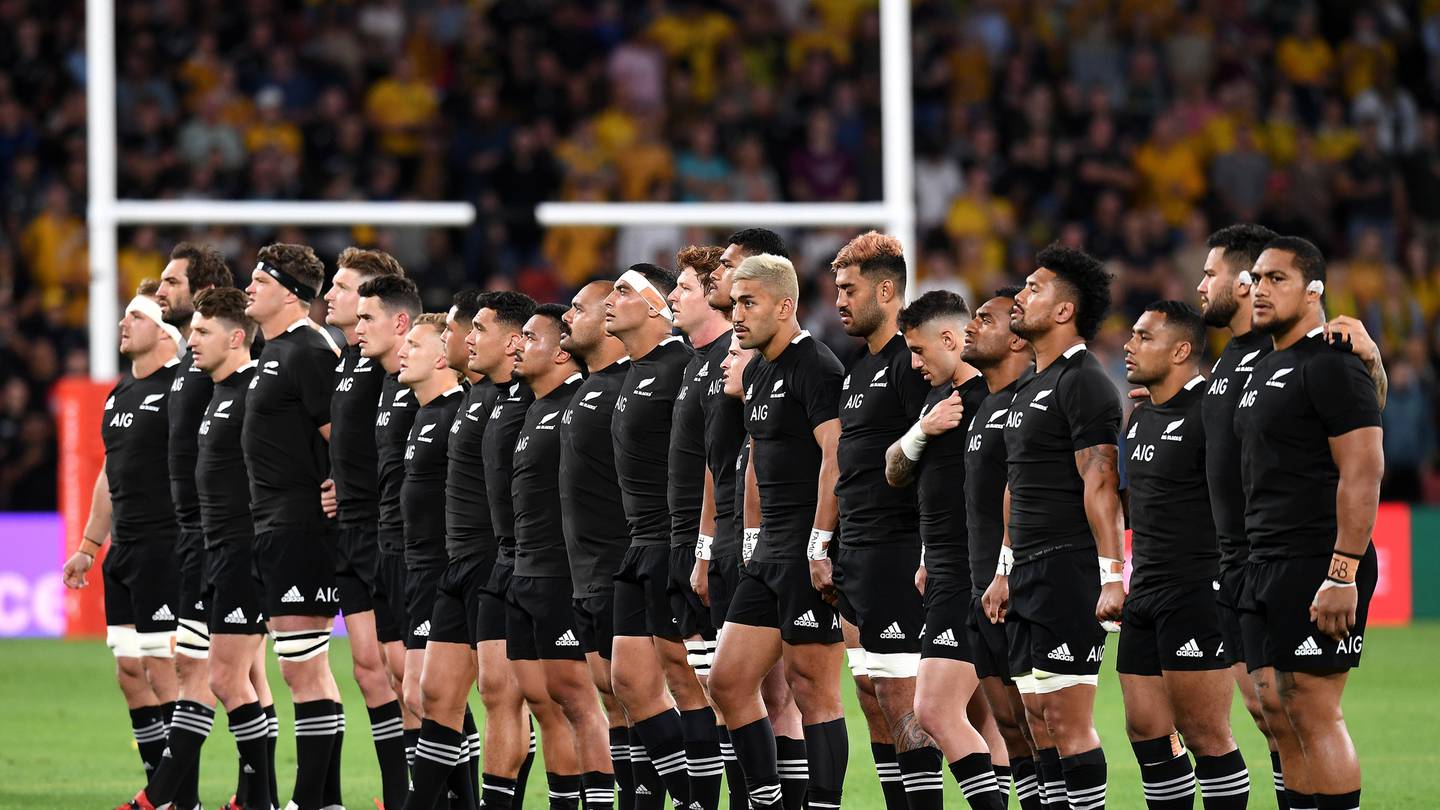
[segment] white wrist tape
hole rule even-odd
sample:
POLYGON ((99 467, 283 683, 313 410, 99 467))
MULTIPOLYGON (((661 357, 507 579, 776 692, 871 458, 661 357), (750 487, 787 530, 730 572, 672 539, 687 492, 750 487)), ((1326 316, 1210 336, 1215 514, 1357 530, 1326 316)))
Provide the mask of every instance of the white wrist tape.
POLYGON ((743 530, 742 539, 742 560, 747 563, 753 555, 757 545, 760 534, 760 528, 747 528, 743 530))
POLYGON ((999 558, 995 572, 997 576, 1008 576, 1013 568, 1014 562, 1014 558, 1013 549, 1009 546, 1002 545, 1000 551, 999 558))
POLYGON ((696 547, 696 558, 702 560, 708 560, 712 559, 712 553, 713 537, 702 533, 698 535, 696 547))
POLYGON ((812 560, 823 560, 828 558, 828 549, 834 532, 812 528, 807 548, 807 559, 812 560))
POLYGON ((1123 582, 1123 561, 1099 556, 1098 560, 1100 573, 1100 581, 1102 586, 1113 583, 1123 582))
POLYGON ((903 454, 911 461, 919 461, 928 438, 924 433, 918 421, 902 436, 899 443, 903 454))
POLYGON ((1322 582, 1317 592, 1317 594, 1322 591, 1334 588, 1355 588, 1357 584, 1353 582, 1347 583, 1341 583, 1327 578, 1327 579, 1322 582))

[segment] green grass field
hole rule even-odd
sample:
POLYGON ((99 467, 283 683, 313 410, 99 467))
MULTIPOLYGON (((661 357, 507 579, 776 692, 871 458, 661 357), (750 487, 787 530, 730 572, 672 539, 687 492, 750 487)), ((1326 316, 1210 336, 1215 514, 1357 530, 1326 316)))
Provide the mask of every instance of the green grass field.
MULTIPOLYGON (((5 730, 0 739, 0 810, 40 808, 110 808, 133 794, 141 784, 141 772, 107 649, 99 641, 0 640, 0 722, 5 730)), ((1367 636, 1364 666, 1353 676, 1344 707, 1365 771, 1364 801, 1367 808, 1433 807, 1440 792, 1440 701, 1435 695, 1436 672, 1440 672, 1440 624, 1430 623, 1403 629, 1373 629, 1367 636)), ((351 810, 369 809, 380 787, 362 701, 348 673, 348 652, 343 642, 336 642, 331 654, 345 698, 349 732, 345 743, 345 802, 351 810)), ((1112 670, 1103 676, 1096 716, 1110 764, 1110 808, 1143 808, 1138 772, 1125 739, 1119 689, 1112 670)), ((883 808, 870 756, 867 733, 846 681, 852 757, 844 796, 847 808, 883 808)), ((201 799, 212 808, 228 797, 235 781, 234 746, 221 717, 204 751, 201 799)), ((1252 808, 1273 807, 1268 760, 1262 741, 1237 699, 1233 715, 1236 733, 1252 770, 1252 808)), ((294 763, 288 697, 272 662, 271 677, 283 726, 277 755, 282 797, 287 796, 294 763)), ((543 770, 538 762, 528 790, 527 808, 545 808, 543 770)), ((946 807, 964 807, 958 791, 948 783, 946 807)))

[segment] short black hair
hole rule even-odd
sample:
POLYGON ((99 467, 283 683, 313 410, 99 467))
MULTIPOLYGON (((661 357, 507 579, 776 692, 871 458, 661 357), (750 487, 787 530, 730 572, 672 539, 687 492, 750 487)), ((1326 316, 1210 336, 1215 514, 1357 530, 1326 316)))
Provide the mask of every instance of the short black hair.
POLYGON ((933 290, 922 295, 903 308, 898 314, 897 321, 898 328, 903 332, 918 328, 936 319, 943 317, 964 318, 970 311, 960 294, 944 290, 933 290))
POLYGON ((765 253, 790 258, 786 244, 781 236, 773 231, 763 228, 745 228, 732 233, 725 241, 726 245, 734 244, 740 246, 748 256, 760 255, 765 253))
POLYGON ((1326 278, 1326 266, 1323 254, 1316 245, 1300 236, 1277 236, 1265 245, 1265 250, 1275 249, 1291 253, 1293 257, 1293 265, 1301 271, 1303 277, 1307 282, 1317 280, 1324 282, 1326 278))
POLYGON ((1014 299, 1024 288, 1022 285, 1006 285, 995 290, 992 297, 1001 297, 1014 299))
POLYGON ((481 302, 484 296, 481 290, 468 288, 458 292, 453 296, 452 303, 455 310, 455 319, 468 325, 482 306, 481 302))
POLYGON ((1035 265, 1049 270, 1071 290, 1076 308, 1075 322, 1078 334, 1085 340, 1093 339, 1110 308, 1110 286, 1112 278, 1104 269, 1100 261, 1083 251, 1053 243, 1036 254, 1035 265))
POLYGON ((1237 272, 1250 270, 1267 245, 1278 236, 1275 232, 1261 225, 1249 223, 1240 223, 1221 228, 1210 235, 1206 243, 1208 249, 1223 248, 1223 259, 1237 272))
POLYGON ((678 275, 675 271, 650 263, 637 263, 629 266, 626 271, 637 272, 658 289, 662 296, 667 296, 674 290, 678 280, 678 275))
POLYGON ((224 255, 217 249, 209 245, 182 241, 174 246, 169 259, 176 260, 183 259, 187 261, 186 270, 187 281, 192 295, 206 288, 223 288, 235 286, 235 279, 224 255))
POLYGON ((378 298, 386 312, 393 314, 403 310, 413 322, 422 311, 422 304, 417 285, 413 279, 407 276, 393 275, 380 275, 362 283, 357 290, 358 296, 363 298, 368 297, 378 298))
POLYGON ((564 316, 568 310, 567 306, 555 303, 538 304, 531 315, 547 318, 553 320, 558 328, 562 337, 570 335, 570 327, 564 320, 564 316))
POLYGON ((497 322, 513 329, 518 332, 535 312, 538 305, 533 299, 522 293, 510 290, 487 292, 479 305, 479 309, 492 309, 495 313, 497 322))
POLYGON ((1144 312, 1158 312, 1166 317, 1166 328, 1176 330, 1183 341, 1191 344, 1191 358, 1197 361, 1203 356, 1206 339, 1206 325, 1200 311, 1190 304, 1182 301, 1168 299, 1155 301, 1145 307, 1144 312))

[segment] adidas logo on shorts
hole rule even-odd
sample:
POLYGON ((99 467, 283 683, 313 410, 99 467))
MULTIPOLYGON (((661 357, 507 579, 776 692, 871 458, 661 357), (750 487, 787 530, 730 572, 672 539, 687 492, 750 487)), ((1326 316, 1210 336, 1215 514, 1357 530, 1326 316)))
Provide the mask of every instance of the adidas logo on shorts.
POLYGON ((793 625, 799 627, 818 629, 819 625, 813 611, 807 611, 803 614, 794 620, 793 625))
POLYGON ((296 603, 305 601, 303 597, 296 586, 292 586, 281 598, 281 603, 296 603))
POLYGON ((958 647, 958 643, 952 629, 946 629, 932 640, 932 643, 939 646, 958 647))
POLYGON ((1068 647, 1068 643, 1062 643, 1060 646, 1052 650, 1047 656, 1049 659, 1067 662, 1073 662, 1074 658, 1068 647))
POLYGON ((152 621, 172 621, 176 618, 167 604, 163 604, 152 616, 152 621))
POLYGON ((1174 652, 1178 656, 1183 657, 1196 658, 1203 657, 1203 652, 1199 647, 1195 639, 1192 638, 1174 652))
POLYGON ((1322 654, 1322 651, 1312 636, 1308 636, 1296 649, 1294 654, 1298 656, 1314 656, 1322 654))
POLYGON ((638 796, 643 795, 653 795, 644 784, 637 784, 634 790, 634 795, 638 796))
POLYGON ((204 610, 204 606, 203 601, 197 601, 194 605, 194 609, 199 610, 204 610))
POLYGON ((430 633, 430 621, 426 620, 414 629, 413 634, 418 637, 427 637, 430 633))
POLYGON ((572 630, 566 630, 555 642, 555 646, 562 647, 573 647, 578 646, 578 641, 572 630))
POLYGON ((895 639, 902 640, 906 637, 897 622, 892 622, 885 630, 880 633, 880 638, 885 639, 895 639))
POLYGON ((245 617, 241 608, 237 607, 224 617, 224 623, 239 624, 244 624, 246 621, 245 617))

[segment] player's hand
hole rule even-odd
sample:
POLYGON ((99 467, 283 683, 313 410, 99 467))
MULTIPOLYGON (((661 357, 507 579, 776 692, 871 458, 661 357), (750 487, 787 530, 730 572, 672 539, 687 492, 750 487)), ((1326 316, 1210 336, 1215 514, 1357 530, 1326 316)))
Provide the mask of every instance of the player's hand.
POLYGON ((1322 587, 1317 591, 1309 610, 1310 619, 1315 622, 1321 632, 1338 641, 1344 640, 1349 635, 1357 620, 1357 611, 1358 595, 1356 587, 1322 587))
POLYGON ((963 403, 958 392, 952 392, 951 396, 932 407, 920 420, 921 431, 929 437, 939 436, 960 426, 964 413, 963 403))
POLYGON ((914 578, 915 587, 923 597, 927 580, 927 570, 923 564, 918 566, 914 578))
POLYGON ((1327 342, 1349 343, 1352 353, 1367 364, 1379 358, 1378 346, 1368 333, 1362 322, 1355 318, 1343 315, 1335 317, 1324 325, 1327 342))
POLYGON ((86 575, 94 564, 94 558, 90 555, 80 551, 75 551, 65 563, 63 569, 63 581, 68 588, 77 589, 86 587, 88 583, 86 575))
POLYGON ((1149 399, 1150 395, 1148 389, 1143 387, 1131 389, 1128 393, 1128 398, 1135 400, 1149 399))
POLYGON ((997 574, 982 596, 982 607, 986 615, 993 624, 1003 623, 1008 610, 1009 596, 1008 576, 997 574))
POLYGON ((1102 585, 1100 598, 1097 604, 1096 615, 1097 620, 1102 622, 1111 621, 1119 621, 1122 614, 1125 597, 1124 585, 1120 582, 1113 582, 1102 585))
POLYGON ((338 512, 338 503, 334 480, 327 478, 321 485, 321 504, 323 512, 327 518, 334 518, 338 512))
POLYGON ((812 586, 819 592, 823 600, 832 606, 837 604, 838 600, 833 581, 833 571, 832 562, 828 559, 810 560, 809 565, 812 586))
POLYGON ((697 559, 692 569, 690 577, 690 585, 702 604, 709 608, 710 602, 708 591, 708 572, 709 560, 697 559))

